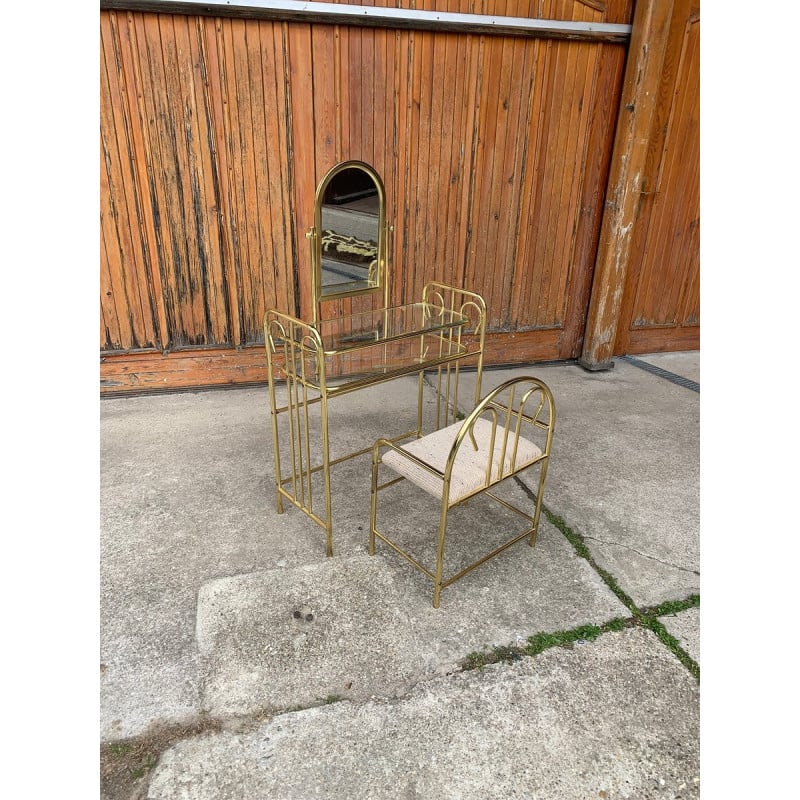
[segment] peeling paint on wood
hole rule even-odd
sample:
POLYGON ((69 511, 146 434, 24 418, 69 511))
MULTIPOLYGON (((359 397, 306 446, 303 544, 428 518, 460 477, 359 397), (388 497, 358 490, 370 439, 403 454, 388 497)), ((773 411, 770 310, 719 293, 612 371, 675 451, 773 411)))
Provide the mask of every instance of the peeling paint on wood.
MULTIPOLYGON (((109 183, 109 213, 102 223, 106 253, 119 247, 120 231, 132 230, 134 242, 129 261, 133 274, 153 272, 143 298, 160 321, 154 349, 169 349, 171 358, 191 347, 247 348, 263 341, 262 318, 268 307, 300 315, 310 311, 309 248, 305 239, 317 181, 337 159, 360 158, 372 163, 384 177, 394 232, 391 239, 392 303, 415 298, 427 280, 438 279, 465 286, 486 296, 492 327, 507 351, 494 344, 497 361, 570 358, 579 352, 595 258, 625 51, 623 45, 334 27, 252 20, 188 17, 132 12, 116 20, 126 30, 118 44, 127 79, 104 93, 105 106, 136 108, 128 122, 133 149, 128 172, 109 183), (142 202, 117 209, 127 184, 142 202), (519 330, 526 335, 512 344, 508 337, 519 330), (112 225, 111 201, 120 223, 112 225)), ((607 3, 560 0, 552 6, 555 14, 586 22, 629 19, 631 0, 612 0, 607 3)), ((126 312, 124 294, 117 291, 103 300, 102 338, 115 327, 114 308, 126 312)), ((134 314, 121 322, 136 332, 126 341, 114 340, 114 351, 142 343, 141 323, 134 314)), ((523 12, 522 0, 509 0, 508 13, 523 12)), ((113 118, 106 114, 102 131, 115 131, 113 118)), ((100 12, 105 26, 112 12, 100 12)))

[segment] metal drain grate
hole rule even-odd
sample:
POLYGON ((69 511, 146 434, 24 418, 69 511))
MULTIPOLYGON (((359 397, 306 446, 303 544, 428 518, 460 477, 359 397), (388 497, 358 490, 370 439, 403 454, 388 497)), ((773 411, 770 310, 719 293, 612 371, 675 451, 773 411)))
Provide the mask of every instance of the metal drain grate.
POLYGON ((629 355, 617 356, 617 358, 632 364, 639 368, 663 378, 671 382, 689 389, 698 393, 700 392, 700 384, 687 378, 682 377, 629 355))

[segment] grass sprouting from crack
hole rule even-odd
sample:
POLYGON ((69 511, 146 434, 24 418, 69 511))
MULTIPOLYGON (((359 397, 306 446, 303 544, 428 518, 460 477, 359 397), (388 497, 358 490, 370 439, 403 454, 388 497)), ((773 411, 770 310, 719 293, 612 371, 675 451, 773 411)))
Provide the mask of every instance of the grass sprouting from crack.
POLYGON ((633 601, 619 586, 614 576, 597 564, 582 537, 571 529, 561 517, 554 514, 542 504, 542 512, 551 524, 559 530, 572 545, 578 555, 586 560, 600 576, 609 588, 628 609, 636 616, 639 612, 633 601))
MULTIPOLYGON (((582 536, 574 532, 561 517, 554 514, 543 505, 542 511, 550 523, 559 530, 572 545, 578 555, 586 560, 604 581, 609 588, 631 612, 637 625, 651 630, 699 682, 700 676, 700 667, 680 645, 676 638, 671 635, 659 620, 659 616, 676 613, 700 605, 700 595, 693 595, 681 601, 668 601, 657 606, 639 609, 632 600, 619 586, 613 576, 597 564, 590 552, 582 536)), ((531 492, 525 485, 519 482, 526 491, 531 492)))
POLYGON ((497 646, 468 654, 462 663, 463 670, 479 669, 490 664, 515 661, 524 656, 533 656, 553 647, 571 647, 574 643, 582 641, 593 641, 604 633, 622 630, 637 624, 635 619, 615 618, 599 626, 588 624, 569 630, 550 633, 538 633, 529 637, 525 646, 497 646))
POLYGON ((135 749, 135 745, 130 742, 113 742, 108 745, 108 753, 116 758, 123 757, 131 753, 135 749))
POLYGON ((641 613, 650 616, 658 617, 678 613, 693 608, 700 608, 700 596, 694 594, 683 600, 677 601, 667 601, 659 605, 647 608, 641 610, 641 613))
POLYGON ((178 742, 191 737, 222 731, 222 724, 218 719, 202 718, 193 723, 158 726, 149 732, 133 738, 100 744, 100 779, 102 796, 108 800, 127 800, 132 797, 140 797, 144 789, 145 779, 157 764, 162 753, 178 742))
MULTIPOLYGON (((625 593, 611 574, 596 562, 582 536, 573 531, 562 518, 542 505, 542 512, 550 523, 561 532, 570 543, 578 556, 586 560, 608 587, 633 615, 629 619, 616 618, 600 626, 586 625, 574 629, 550 633, 538 633, 530 637, 527 645, 519 647, 496 647, 478 652, 469 653, 461 663, 464 670, 479 669, 489 664, 516 660, 524 655, 536 655, 551 647, 560 646, 569 647, 577 641, 592 641, 604 633, 621 630, 627 627, 643 627, 653 632, 699 682, 700 678, 700 667, 681 646, 677 639, 669 633, 658 618, 700 606, 700 597, 696 593, 681 601, 668 601, 653 607, 639 609, 630 596, 625 593)), ((527 495, 535 500, 535 494, 517 477, 516 482, 527 495)))
POLYGON ((620 618, 615 618, 600 626, 588 624, 570 630, 554 633, 538 633, 528 638, 528 645, 523 648, 526 655, 536 655, 551 647, 558 646, 570 646, 576 642, 583 641, 593 641, 604 633, 612 631, 619 631, 633 624, 632 620, 627 620, 620 618))
POLYGON ((662 642, 681 662, 699 682, 700 678, 700 670, 699 666, 683 649, 675 638, 669 633, 661 622, 656 617, 643 617, 643 626, 651 630, 662 642))
POLYGON ((158 760, 158 756, 154 754, 146 756, 138 767, 132 768, 130 770, 131 777, 135 780, 139 780, 151 770, 156 764, 158 760))

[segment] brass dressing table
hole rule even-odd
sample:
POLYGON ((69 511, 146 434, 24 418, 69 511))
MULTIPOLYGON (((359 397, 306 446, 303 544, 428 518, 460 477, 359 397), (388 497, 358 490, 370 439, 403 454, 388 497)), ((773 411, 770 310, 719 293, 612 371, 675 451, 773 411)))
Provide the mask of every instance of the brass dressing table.
POLYGON ((423 389, 426 372, 435 390, 434 430, 456 421, 460 365, 466 358, 477 367, 475 394, 469 401, 477 403, 480 395, 486 315, 485 304, 480 295, 436 282, 427 283, 418 302, 388 307, 387 239, 391 229, 385 219, 385 194, 380 176, 367 164, 352 161, 334 166, 321 181, 315 201, 315 226, 306 234, 311 246, 312 284, 314 296, 313 319, 307 322, 270 309, 264 319, 278 512, 282 514, 284 498, 299 508, 326 531, 326 554, 333 555, 330 470, 335 464, 371 452, 373 444, 331 460, 329 401, 336 397, 409 374, 418 374, 416 427, 390 438, 395 442, 423 436, 423 389), (373 296, 379 307, 324 319, 321 312, 326 301, 373 296), (285 380, 286 403, 279 406, 276 399, 276 380, 285 380))

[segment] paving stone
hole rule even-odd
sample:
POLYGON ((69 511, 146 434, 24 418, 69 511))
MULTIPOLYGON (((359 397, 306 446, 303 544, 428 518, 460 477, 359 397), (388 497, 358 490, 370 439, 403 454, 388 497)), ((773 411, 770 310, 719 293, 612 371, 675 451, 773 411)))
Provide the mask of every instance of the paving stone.
POLYGON ((675 637, 686 652, 699 664, 700 660, 700 608, 691 608, 673 615, 662 616, 658 619, 664 625, 668 632, 675 637))
POLYGON ((667 600, 683 599, 699 590, 699 394, 619 360, 611 371, 590 373, 575 365, 533 366, 484 372, 482 393, 517 375, 532 374, 542 378, 552 389, 557 406, 557 421, 544 504, 564 519, 573 530, 583 536, 598 564, 618 579, 621 588, 640 606, 653 606, 667 600))
MULTIPOLYGON (((332 695, 356 699, 400 695, 415 683, 454 669, 467 654, 490 646, 524 643, 533 633, 566 629, 628 615, 626 609, 569 546, 560 533, 545 523, 535 549, 522 541, 443 591, 440 609, 431 608, 431 583, 392 551, 372 557, 364 554, 329 559, 320 563, 218 579, 201 587, 197 611, 197 640, 206 665, 204 710, 216 716, 238 715, 310 704, 332 695)), ((471 516, 472 524, 478 526, 480 517, 471 516)))
POLYGON ((294 798, 458 798, 465 800, 499 797, 545 800, 628 799, 688 800, 699 797, 699 689, 695 680, 649 630, 632 629, 568 648, 552 648, 536 657, 433 679, 416 687, 403 699, 337 703, 281 715, 247 733, 219 733, 181 742, 163 755, 150 782, 148 800, 248 800, 267 797, 294 798))

